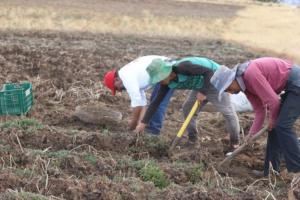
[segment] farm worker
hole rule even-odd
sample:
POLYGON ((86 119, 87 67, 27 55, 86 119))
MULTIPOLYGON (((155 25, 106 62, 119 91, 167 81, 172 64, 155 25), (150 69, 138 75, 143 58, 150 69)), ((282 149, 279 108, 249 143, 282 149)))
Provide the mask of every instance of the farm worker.
POLYGON ((223 100, 221 101, 218 100, 218 92, 210 83, 210 79, 214 73, 220 66, 219 64, 207 58, 199 57, 186 57, 178 60, 169 61, 158 59, 153 60, 147 69, 150 76, 150 80, 152 84, 160 83, 161 86, 156 98, 151 102, 142 121, 136 128, 135 132, 142 132, 146 126, 159 105, 167 94, 169 90, 176 89, 184 89, 191 90, 188 97, 183 105, 183 113, 186 118, 196 100, 200 101, 201 105, 192 119, 187 129, 190 141, 196 141, 198 133, 196 122, 196 116, 203 108, 209 100, 225 118, 227 131, 230 133, 231 148, 237 148, 239 143, 239 134, 240 128, 237 115, 230 101, 229 94, 227 93, 222 94, 223 100))
POLYGON ((219 90, 219 95, 223 95, 223 92, 236 93, 243 91, 246 95, 251 103, 255 112, 255 117, 249 133, 251 137, 261 129, 266 115, 265 108, 268 112, 268 127, 269 131, 268 136, 265 163, 264 175, 268 175, 270 161, 274 170, 279 171, 280 160, 279 159, 281 152, 284 156, 287 168, 289 172, 300 172, 300 150, 297 137, 293 129, 293 125, 300 114, 300 68, 289 61, 277 58, 265 57, 248 61, 238 65, 232 69, 222 66, 217 70, 211 79, 211 83, 219 90), (278 94, 285 92, 280 99, 278 94))
MULTIPOLYGON (((117 91, 122 92, 120 91, 126 90, 129 95, 131 102, 131 106, 133 109, 132 116, 129 125, 129 129, 134 130, 138 123, 142 118, 144 114, 146 108, 147 102, 145 91, 151 87, 150 78, 145 68, 155 59, 160 59, 164 60, 168 59, 167 57, 154 55, 140 57, 127 64, 118 70, 112 70, 107 72, 104 77, 104 85, 111 90, 113 96, 117 91)), ((155 135, 159 135, 161 129, 165 111, 167 107, 173 92, 171 89, 166 95, 161 104, 149 121, 149 125, 147 128, 147 132, 155 135)), ((157 83, 154 87, 150 100, 151 102, 155 97, 160 87, 157 83)))

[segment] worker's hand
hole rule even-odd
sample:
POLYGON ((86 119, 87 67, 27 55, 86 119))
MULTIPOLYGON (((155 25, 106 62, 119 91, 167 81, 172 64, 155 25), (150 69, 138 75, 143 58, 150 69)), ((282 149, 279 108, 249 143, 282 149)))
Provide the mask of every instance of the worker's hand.
POLYGON ((205 99, 206 101, 206 97, 203 93, 199 92, 197 94, 197 99, 200 103, 204 101, 205 99))
POLYGON ((147 125, 143 123, 139 123, 135 129, 134 132, 136 133, 140 133, 144 132, 146 126, 147 125))
POLYGON ((268 126, 268 131, 272 131, 275 125, 274 122, 273 122, 270 120, 269 119, 268 126))
POLYGON ((128 129, 132 131, 133 129, 134 131, 137 125, 137 121, 136 120, 132 120, 132 118, 128 123, 129 127, 130 128, 128 129))

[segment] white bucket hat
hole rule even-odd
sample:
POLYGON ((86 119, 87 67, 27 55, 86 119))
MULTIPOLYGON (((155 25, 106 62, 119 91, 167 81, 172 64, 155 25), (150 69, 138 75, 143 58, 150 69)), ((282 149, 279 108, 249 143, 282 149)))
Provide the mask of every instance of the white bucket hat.
POLYGON ((221 65, 215 72, 211 79, 210 80, 211 84, 219 91, 218 99, 221 100, 222 95, 227 88, 228 88, 235 78, 236 77, 237 67, 239 66, 236 66, 232 69, 229 68, 223 65, 221 65))

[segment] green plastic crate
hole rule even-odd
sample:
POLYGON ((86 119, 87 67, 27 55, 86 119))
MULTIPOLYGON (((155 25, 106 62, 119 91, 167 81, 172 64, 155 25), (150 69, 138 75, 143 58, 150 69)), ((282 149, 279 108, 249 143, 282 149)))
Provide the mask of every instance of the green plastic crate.
POLYGON ((0 92, 0 115, 24 115, 29 111, 33 104, 32 84, 28 82, 23 82, 25 83, 13 83, 5 84, 0 92))

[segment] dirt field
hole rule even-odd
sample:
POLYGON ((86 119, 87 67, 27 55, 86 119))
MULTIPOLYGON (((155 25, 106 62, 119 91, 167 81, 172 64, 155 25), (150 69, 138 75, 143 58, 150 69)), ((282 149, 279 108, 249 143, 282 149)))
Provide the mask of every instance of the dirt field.
MULTIPOLYGON (((0 131, 0 164, 1 168, 0 181, 0 199, 61 199, 74 200, 85 199, 89 200, 110 199, 227 199, 286 199, 290 181, 284 174, 262 178, 254 176, 252 169, 261 170, 263 165, 265 138, 260 140, 235 159, 231 164, 230 169, 221 174, 216 171, 216 165, 224 159, 224 153, 229 147, 223 117, 218 113, 206 111, 199 116, 198 127, 200 131, 199 144, 195 146, 187 146, 187 137, 183 139, 171 158, 167 153, 170 143, 182 124, 181 106, 186 96, 186 92, 175 92, 168 110, 162 134, 158 137, 143 135, 138 136, 125 130, 130 112, 129 99, 126 93, 112 97, 99 80, 108 69, 120 67, 137 57, 143 55, 155 54, 176 57, 192 55, 208 57, 220 63, 230 66, 249 59, 270 54, 269 52, 256 52, 238 44, 216 39, 180 39, 156 36, 144 36, 117 34, 77 32, 39 31, 0 31, 0 62, 1 70, 0 79, 1 83, 8 82, 30 81, 34 86, 35 105, 26 117, 1 117, 0 131), (74 116, 75 107, 83 105, 98 105, 120 111, 123 115, 123 120, 118 124, 93 125, 82 122, 74 116)), ((241 126, 247 131, 253 118, 252 112, 239 114, 241 126)), ((108 7, 121 6, 128 1, 112 1, 108 7)), ((219 15, 231 17, 234 7, 228 6, 229 11, 219 15)), ((74 7, 79 1, 68 1, 74 7)), ((58 6, 66 1, 54 1, 58 6)), ((194 5, 190 3, 186 9, 193 9, 194 5)), ((297 122, 296 130, 300 130, 300 123, 297 122)), ((178 4, 165 4, 171 8, 178 4)), ((141 1, 141 5, 147 4, 147 1, 141 1)), ((44 5, 45 1, 36 1, 44 5)), ((12 4, 21 2, 13 0, 12 4)), ((34 1, 25 1, 24 4, 29 3, 34 1)), ((155 7, 155 3, 150 5, 155 7)))

